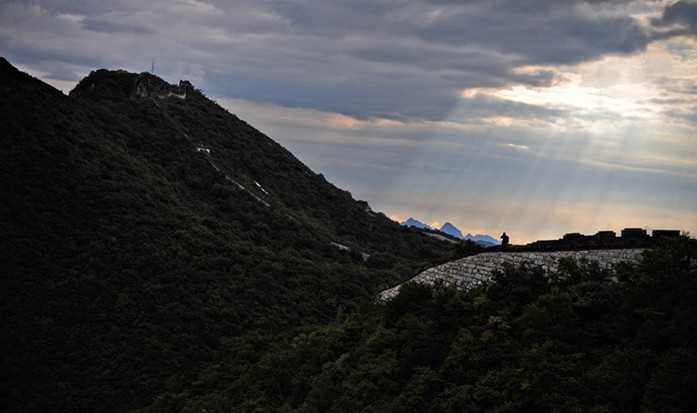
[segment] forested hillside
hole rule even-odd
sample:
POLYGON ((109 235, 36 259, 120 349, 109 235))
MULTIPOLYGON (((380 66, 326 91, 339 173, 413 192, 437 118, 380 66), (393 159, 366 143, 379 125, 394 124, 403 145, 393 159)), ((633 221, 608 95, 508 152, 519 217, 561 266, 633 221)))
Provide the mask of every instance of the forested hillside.
POLYGON ((92 73, 68 96, 19 71, 2 58, 0 65, 2 144, 0 148, 0 256, 2 263, 2 387, 0 411, 124 411, 150 405, 173 383, 193 383, 199 373, 235 353, 238 342, 266 346, 276 336, 298 326, 327 323, 373 297, 376 291, 414 275, 418 270, 452 258, 454 247, 388 220, 310 170, 278 144, 191 88, 183 97, 156 95, 174 88, 153 75, 101 70, 92 73))
POLYGON ((261 356, 250 347, 240 348, 236 357, 203 372, 193 386, 174 386, 169 393, 146 411, 260 412, 265 411, 300 412, 635 412, 697 412, 697 240, 684 238, 646 252, 642 264, 621 266, 615 274, 594 266, 567 261, 558 272, 546 277, 540 268, 510 268, 485 285, 465 292, 449 288, 407 284, 390 303, 364 306, 338 323, 303 330, 266 348, 261 356))

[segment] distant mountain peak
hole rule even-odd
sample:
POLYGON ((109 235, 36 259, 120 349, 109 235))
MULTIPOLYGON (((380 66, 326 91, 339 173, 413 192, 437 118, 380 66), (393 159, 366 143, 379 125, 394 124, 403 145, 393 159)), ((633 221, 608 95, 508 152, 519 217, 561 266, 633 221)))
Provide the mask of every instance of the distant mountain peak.
POLYGON ((462 232, 455 226, 452 224, 448 222, 446 222, 441 226, 440 231, 452 236, 460 239, 464 239, 462 232))
POLYGON ((411 217, 407 219, 400 223, 402 226, 419 228, 420 229, 432 229, 432 227, 431 226, 411 217))
POLYGON ((499 245, 500 241, 486 234, 480 234, 472 235, 468 233, 465 239, 467 239, 477 243, 481 245, 490 246, 495 245, 499 245))
POLYGON ((431 230, 435 229, 454 238, 462 240, 468 240, 476 243, 482 246, 486 247, 500 244, 500 242, 494 238, 486 234, 479 234, 473 235, 470 233, 463 235, 461 231, 453 224, 449 222, 445 222, 440 228, 434 228, 413 217, 409 217, 409 218, 401 222, 402 226, 431 230))
POLYGON ((486 234, 479 234, 473 235, 470 233, 463 235, 461 231, 451 223, 447 222, 441 226, 440 231, 459 239, 472 241, 483 246, 491 246, 500 244, 500 242, 494 238, 486 234))

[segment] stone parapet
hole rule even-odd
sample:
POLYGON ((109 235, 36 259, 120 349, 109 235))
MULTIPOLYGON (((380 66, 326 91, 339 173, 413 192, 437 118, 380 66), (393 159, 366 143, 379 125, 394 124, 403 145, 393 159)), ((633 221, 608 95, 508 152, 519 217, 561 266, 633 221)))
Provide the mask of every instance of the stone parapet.
MULTIPOLYGON (((469 289, 491 278, 495 271, 503 270, 505 265, 519 266, 523 264, 539 267, 548 272, 554 272, 558 269, 560 260, 566 258, 596 262, 601 268, 610 269, 622 262, 635 263, 639 261, 644 249, 613 249, 609 250, 590 250, 543 252, 503 252, 481 253, 427 269, 407 281, 430 285, 440 281, 447 285, 453 285, 461 289, 469 289)), ((388 300, 397 295, 402 284, 380 292, 379 299, 388 300)))

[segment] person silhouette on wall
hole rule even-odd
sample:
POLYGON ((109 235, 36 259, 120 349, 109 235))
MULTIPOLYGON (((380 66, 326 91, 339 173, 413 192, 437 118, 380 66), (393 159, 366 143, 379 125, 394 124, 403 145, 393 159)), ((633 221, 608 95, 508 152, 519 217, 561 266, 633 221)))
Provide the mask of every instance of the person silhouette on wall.
POLYGON ((503 247, 507 247, 509 244, 509 236, 504 232, 500 237, 502 241, 501 246, 503 247))

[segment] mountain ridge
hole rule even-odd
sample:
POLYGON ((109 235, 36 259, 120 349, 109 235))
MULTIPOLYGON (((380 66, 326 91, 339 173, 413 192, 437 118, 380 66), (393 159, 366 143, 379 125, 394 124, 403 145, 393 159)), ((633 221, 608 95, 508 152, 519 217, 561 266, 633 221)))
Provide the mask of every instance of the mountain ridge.
POLYGON ((93 71, 68 95, 20 71, 4 59, 0 61, 4 144, 0 151, 0 195, 4 201, 0 211, 0 256, 9 274, 0 283, 7 340, 2 343, 8 381, 2 392, 3 404, 16 410, 89 411, 123 411, 146 407, 170 385, 193 382, 201 368, 237 352, 235 343, 254 342, 256 336, 272 337, 305 325, 331 322, 340 313, 372 299, 371 295, 382 287, 407 278, 423 268, 452 258, 451 245, 398 225, 313 172, 279 144, 185 84, 171 85, 151 75, 107 70, 93 71), (334 248, 332 241, 351 248, 347 251, 334 248))
POLYGON ((448 234, 460 239, 465 239, 465 238, 460 230, 452 224, 448 222, 446 222, 440 227, 440 231, 448 234))
POLYGON ((457 239, 471 241, 485 247, 500 245, 499 241, 487 234, 479 234, 473 235, 469 233, 463 235, 462 233, 456 226, 449 222, 445 222, 440 228, 434 228, 410 216, 409 218, 401 222, 400 225, 408 227, 412 227, 424 230, 432 230, 441 232, 457 239))
POLYGON ((401 222, 400 225, 410 227, 414 227, 420 229, 431 229, 433 228, 429 225, 424 223, 414 218, 410 217, 409 218, 401 222))

